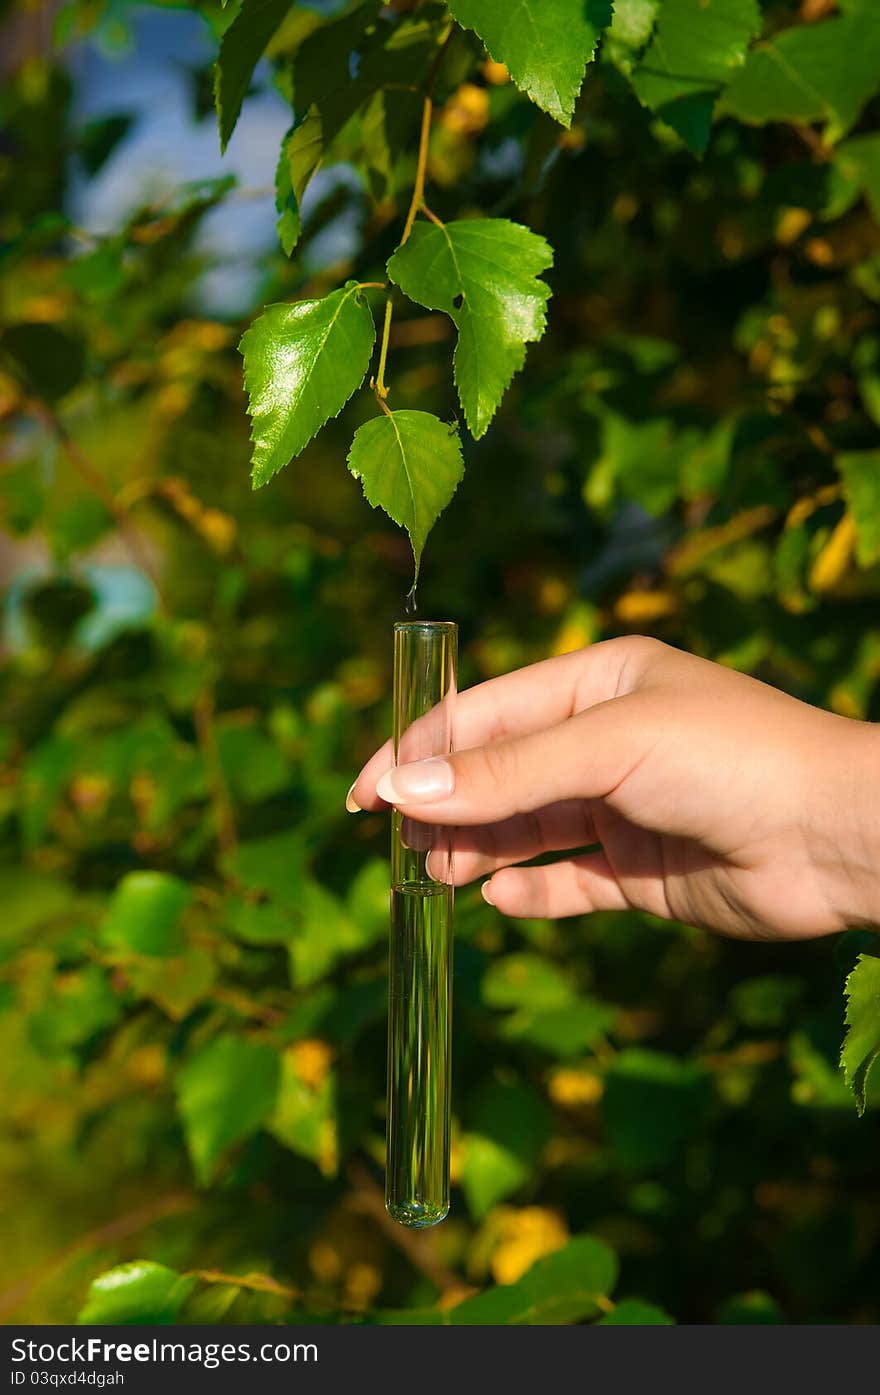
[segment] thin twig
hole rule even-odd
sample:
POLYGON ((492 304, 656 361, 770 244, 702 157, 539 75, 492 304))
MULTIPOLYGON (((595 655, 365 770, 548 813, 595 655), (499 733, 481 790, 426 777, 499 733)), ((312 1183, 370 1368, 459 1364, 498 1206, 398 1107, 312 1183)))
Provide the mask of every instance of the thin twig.
POLYGON ((127 1238, 144 1230, 159 1221, 191 1210, 198 1202, 198 1198, 191 1194, 173 1193, 122 1215, 82 1235, 39 1269, 0 1295, 0 1313, 11 1312, 37 1286, 80 1254, 85 1254, 127 1238))
POLYGON ((229 795, 219 756, 214 719, 215 707, 213 691, 207 688, 197 696, 193 709, 193 716, 197 739, 205 764, 214 812, 218 845, 224 854, 234 851, 237 843, 236 829, 229 795))
POLYGON ((117 499, 99 471, 91 462, 71 435, 54 410, 41 400, 31 399, 29 405, 31 410, 56 437, 82 480, 102 504, 112 518, 136 565, 148 576, 154 587, 159 601, 164 606, 162 588, 157 573, 140 534, 132 522, 127 510, 117 499))
MULTIPOLYGON (((451 24, 436 52, 426 81, 415 178, 412 195, 399 245, 403 247, 409 239, 417 214, 424 206, 424 188, 433 109, 432 93, 442 62, 456 27, 451 24)), ((392 298, 389 293, 386 303, 378 373, 372 383, 378 402, 383 406, 388 393, 385 375, 392 316, 392 298)), ((430 215, 434 222, 438 221, 434 215, 430 215)))

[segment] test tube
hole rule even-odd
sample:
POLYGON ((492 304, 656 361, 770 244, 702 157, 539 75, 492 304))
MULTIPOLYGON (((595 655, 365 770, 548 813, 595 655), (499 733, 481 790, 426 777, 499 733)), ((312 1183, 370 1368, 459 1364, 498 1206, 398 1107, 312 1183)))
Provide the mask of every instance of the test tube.
MULTIPOLYGON (((391 832, 391 936, 388 965, 388 1107, 385 1176, 385 1206, 400 1225, 419 1227, 436 1225, 449 1211, 449 1149, 452 983, 452 830, 405 819, 394 809, 391 832)), ((451 621, 409 620, 394 626, 394 765, 450 754, 454 747, 453 727, 458 659, 458 627, 451 621)))

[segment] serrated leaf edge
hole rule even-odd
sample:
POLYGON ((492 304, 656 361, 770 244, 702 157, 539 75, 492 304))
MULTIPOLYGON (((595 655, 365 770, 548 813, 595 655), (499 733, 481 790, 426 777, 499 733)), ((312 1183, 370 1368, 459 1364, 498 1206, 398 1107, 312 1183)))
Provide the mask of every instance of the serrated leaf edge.
MULTIPOLYGON (((336 412, 329 414, 303 444, 300 451, 284 464, 280 465, 263 479, 256 480, 256 467, 252 462, 251 475, 253 489, 262 488, 305 449, 329 421, 337 419, 355 392, 359 390, 369 370, 369 358, 362 378, 336 412)), ((290 304, 305 304, 310 302, 273 302, 264 306, 261 315, 257 317, 243 334, 238 344, 238 351, 244 360, 243 381, 249 404, 251 399, 251 378, 248 372, 245 350, 245 341, 268 310, 278 306, 285 307, 290 304)), ((358 282, 350 281, 342 288, 347 294, 342 297, 337 311, 326 330, 324 343, 349 296, 359 294, 362 289, 358 282)), ((257 442, 254 433, 254 417, 248 410, 252 425, 249 441, 255 446, 257 442)), ((373 331, 370 358, 375 344, 376 333, 374 320, 372 326, 373 331)), ((319 303, 324 298, 311 298, 311 303, 319 303)))
MULTIPOLYGON (((421 559, 428 537, 439 517, 439 512, 429 529, 422 547, 417 551, 409 528, 399 523, 382 504, 370 498, 362 471, 352 464, 352 456, 357 436, 362 427, 359 427, 352 440, 346 459, 346 465, 352 477, 360 483, 364 498, 371 508, 380 508, 396 526, 403 527, 409 539, 414 562, 414 572, 413 589, 419 580, 421 559)), ((460 469, 449 499, 440 512, 445 511, 455 494, 464 476, 464 461, 459 432, 453 423, 444 423, 442 418, 437 417, 432 413, 423 413, 432 417, 442 425, 448 425, 450 438, 455 437, 459 455, 460 469)), ((409 472, 405 463, 405 455, 401 444, 399 432, 395 423, 395 431, 413 503, 413 512, 415 516, 415 494, 409 472)), ((391 418, 393 423, 396 412, 388 411, 384 414, 391 418)), ((379 418, 372 417, 361 426, 365 426, 379 418)))
MULTIPOLYGON (((842 1044, 839 1061, 839 1065, 844 1074, 844 1078, 854 1097, 859 1118, 864 1115, 866 1107, 866 1090, 869 1075, 873 1066, 880 1055, 880 1045, 851 1073, 844 1060, 846 1049, 850 1033, 848 1029, 842 1044)), ((853 968, 847 976, 844 986, 844 994, 846 1001, 845 1023, 850 1030, 856 1025, 850 1020, 851 993, 851 984, 863 961, 877 956, 859 954, 853 968)))

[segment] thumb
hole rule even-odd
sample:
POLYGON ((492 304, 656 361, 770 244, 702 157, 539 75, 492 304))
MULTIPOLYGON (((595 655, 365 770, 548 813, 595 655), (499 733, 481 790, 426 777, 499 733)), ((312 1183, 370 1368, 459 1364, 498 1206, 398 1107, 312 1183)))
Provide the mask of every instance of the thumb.
POLYGON ((648 694, 635 693, 599 704, 545 730, 456 753, 398 766, 381 777, 376 786, 378 796, 416 821, 448 825, 487 824, 570 798, 600 798, 609 795, 635 767, 653 741, 645 720, 648 694))

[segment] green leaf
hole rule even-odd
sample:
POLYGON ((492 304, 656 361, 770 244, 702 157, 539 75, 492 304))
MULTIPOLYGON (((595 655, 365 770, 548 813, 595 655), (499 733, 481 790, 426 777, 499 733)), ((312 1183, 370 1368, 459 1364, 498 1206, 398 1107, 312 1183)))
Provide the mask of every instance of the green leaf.
POLYGON ((641 421, 631 421, 615 412, 607 411, 602 414, 601 435, 601 456, 591 467, 592 478, 599 474, 615 483, 620 493, 638 503, 648 512, 658 516, 666 513, 678 496, 681 466, 696 438, 695 434, 684 443, 682 439, 687 433, 677 433, 673 423, 665 417, 656 417, 641 421))
POLYGON ((843 453, 836 457, 836 465, 843 482, 843 492, 852 513, 857 532, 856 555, 860 567, 868 567, 880 561, 880 450, 843 453))
POLYGON ((447 1310, 428 1309, 380 1313, 376 1316, 379 1323, 439 1325, 557 1325, 577 1323, 596 1316, 612 1291, 618 1276, 618 1260, 613 1251, 601 1241, 591 1236, 577 1236, 561 1249, 539 1260, 516 1283, 490 1288, 447 1310))
POLYGON ((602 1109, 610 1141, 625 1167, 651 1168, 664 1166, 675 1159, 687 1138, 700 1129, 709 1093, 708 1080, 701 1067, 652 1050, 631 1047, 617 1054, 607 1073, 602 1109))
POLYGON ((284 832, 242 842, 224 860, 226 873, 251 891, 267 894, 286 908, 297 909, 300 888, 305 872, 305 855, 302 843, 295 833, 284 832))
POLYGON ((112 899, 102 931, 102 939, 111 947, 123 949, 147 956, 162 957, 172 956, 180 952, 183 946, 180 917, 192 898, 188 886, 175 876, 155 871, 142 871, 128 874, 119 884, 112 899))
POLYGON ((252 478, 254 487, 261 487, 303 449, 323 425, 339 412, 364 379, 375 342, 375 322, 357 282, 353 281, 322 299, 269 305, 243 336, 239 346, 244 359, 244 376, 252 422, 252 478))
POLYGON ((499 1085, 491 1082, 475 1094, 470 1103, 469 1114, 477 1126, 466 1135, 461 1180, 468 1206, 473 1216, 479 1219, 494 1205, 517 1190, 528 1178, 551 1134, 552 1126, 550 1111, 542 1097, 528 1085, 516 1083, 499 1085))
POLYGON ((203 946, 193 946, 182 955, 170 959, 154 960, 142 960, 129 966, 127 976, 132 987, 138 996, 154 1002, 174 1021, 181 1021, 201 1002, 208 996, 216 978, 216 968, 211 953, 203 946))
POLYGON ((605 51, 623 72, 630 73, 641 51, 651 38, 661 0, 615 0, 612 23, 605 37, 605 51))
POLYGON ((365 41, 368 28, 375 16, 376 4, 367 4, 333 22, 322 25, 299 46, 293 66, 293 88, 298 120, 284 139, 276 177, 276 205, 281 216, 278 230, 285 251, 289 256, 300 233, 299 206, 308 183, 321 163, 327 146, 342 130, 371 91, 360 77, 352 78, 351 59, 365 41))
POLYGON ((177 1084, 178 1109, 182 1120, 188 1149, 198 1182, 206 1186, 215 1174, 217 1163, 228 1147, 254 1134, 271 1114, 275 1106, 279 1075, 279 1059, 272 1047, 238 1036, 226 1035, 217 1038, 189 1061, 180 1073, 177 1084))
POLYGON ((731 115, 749 124, 762 125, 771 121, 826 122, 826 139, 835 141, 854 125, 866 101, 880 88, 880 17, 875 11, 842 16, 823 22, 788 28, 757 45, 719 103, 719 114, 731 115))
POLYGON ((847 1000, 846 1021, 848 1028, 841 1052, 840 1063, 844 1071, 844 1077, 855 1097, 858 1113, 863 1115, 866 1105, 866 1086, 870 1071, 880 1052, 880 959, 861 954, 846 981, 845 992, 847 1000))
POLYGON ((0 334, 0 359, 27 390, 52 405, 69 392, 81 381, 85 371, 85 351, 82 342, 54 325, 37 322, 12 325, 0 334))
POLYGON ((301 235, 302 225, 298 195, 294 187, 294 167, 291 163, 288 146, 295 133, 295 128, 292 128, 283 139, 276 170, 275 185, 275 205, 279 216, 276 226, 280 242, 285 255, 290 257, 301 235))
POLYGON ((757 0, 664 0, 652 41, 632 75, 631 83, 640 101, 677 132, 689 149, 700 156, 708 146, 714 104, 718 93, 745 59, 748 45, 762 24, 757 0))
POLYGON ((351 921, 342 902, 327 888, 313 879, 307 879, 302 884, 299 895, 299 915, 289 946, 293 982, 299 986, 308 986, 318 981, 333 967, 342 954, 353 951, 360 947, 357 927, 351 921))
POLYGON ((77 152, 87 174, 94 177, 118 145, 130 131, 135 119, 133 113, 117 113, 88 122, 78 131, 76 139, 77 152))
MULTIPOLYGON (((880 134, 868 133, 850 138, 839 145, 835 151, 833 165, 844 187, 843 201, 848 208, 846 189, 851 189, 864 194, 875 219, 880 223, 880 134)), ((847 207, 842 207, 839 212, 845 212, 847 207)), ((831 216, 828 210, 825 216, 831 216)))
POLYGON ((86 965, 81 968, 56 975, 50 991, 29 1021, 29 1032, 33 1043, 44 1056, 62 1055, 75 1048, 85 1044, 116 1023, 123 1012, 120 997, 113 989, 106 973, 99 965, 86 965))
POLYGON ((565 1005, 556 1008, 538 1009, 525 1006, 507 1018, 499 1032, 506 1039, 526 1042, 561 1058, 577 1056, 593 1046, 613 1025, 618 1015, 617 1009, 594 998, 580 997, 565 1005))
POLYGON ((638 1299, 624 1299, 617 1303, 612 1312, 603 1316, 597 1325, 674 1325, 674 1319, 658 1307, 638 1299))
POLYGON ((754 1290, 739 1294, 732 1295, 722 1305, 717 1315, 717 1323, 727 1325, 773 1325, 785 1323, 785 1318, 777 1303, 771 1295, 761 1290, 754 1290))
POLYGON ((328 1175, 335 1172, 337 1144, 336 1113, 336 1078, 331 1070, 316 1088, 303 1082, 297 1071, 295 1051, 288 1051, 282 1055, 281 1075, 276 1109, 268 1126, 269 1130, 285 1147, 315 1163, 328 1175))
POLYGON ((463 459, 457 430, 428 413, 412 410, 400 410, 383 414, 364 423, 355 434, 347 460, 349 470, 362 484, 367 501, 374 507, 380 507, 409 534, 418 579, 422 551, 431 528, 452 497, 463 475, 463 459))
POLYGON ((552 264, 552 250, 544 239, 527 228, 502 218, 459 220, 441 227, 419 223, 408 242, 394 253, 387 265, 388 276, 412 299, 427 308, 445 311, 457 325, 458 339, 454 359, 455 379, 467 424, 476 439, 484 435, 508 385, 525 360, 526 344, 540 339, 546 326, 546 303, 551 291, 538 275, 552 264))
POLYGON ((537 1010, 557 1008, 571 1003, 574 991, 566 975, 557 965, 539 955, 523 954, 512 954, 493 960, 482 981, 482 999, 488 1006, 500 1008, 524 1007, 537 1010))
POLYGON ((237 897, 227 897, 224 902, 224 922, 235 936, 249 944, 258 945, 271 945, 288 944, 294 936, 298 922, 289 908, 272 902, 255 902, 237 897))
POLYGON ((91 1283, 85 1304, 76 1318, 79 1324, 124 1325, 145 1324, 171 1325, 197 1282, 194 1278, 186 1277, 163 1265, 144 1260, 138 1260, 117 1266, 101 1275, 91 1283))
POLYGON ((794 1008, 803 994, 803 982, 792 976, 779 974, 762 976, 744 980, 731 991, 730 998, 731 1006, 738 1019, 751 1030, 760 1031, 778 1029, 786 1025, 794 1008))
POLYGON ((0 945, 17 950, 21 941, 27 937, 32 943, 36 942, 42 923, 51 924, 74 909, 76 898, 75 889, 68 883, 47 872, 19 866, 1 866, 0 871, 0 903, 3 907, 3 914, 0 918, 0 945))
POLYGON ((352 76, 352 55, 361 51, 366 44, 368 32, 372 32, 378 8, 376 0, 371 0, 346 14, 323 24, 307 37, 298 48, 293 65, 293 96, 297 111, 304 113, 313 106, 322 106, 327 110, 336 101, 354 90, 357 96, 361 93, 359 84, 352 76))
POLYGON ((288 787, 290 783, 290 771, 286 761, 273 741, 257 725, 234 722, 218 723, 217 734, 218 754, 225 778, 234 797, 246 803, 257 802, 267 799, 288 787))
POLYGON ((348 914, 365 944, 383 938, 388 930, 390 910, 390 869, 387 859, 374 857, 364 864, 354 878, 348 890, 347 901, 348 914))
POLYGON ((240 9, 222 38, 215 72, 215 102, 218 119, 221 147, 224 151, 235 127, 257 63, 273 35, 291 10, 290 0, 243 0, 240 9))
POLYGON ((506 65, 514 82, 537 104, 565 126, 570 125, 588 62, 592 59, 602 30, 611 22, 611 0, 519 0, 514 6, 502 0, 449 0, 448 7, 459 23, 477 33, 494 60, 506 65))

